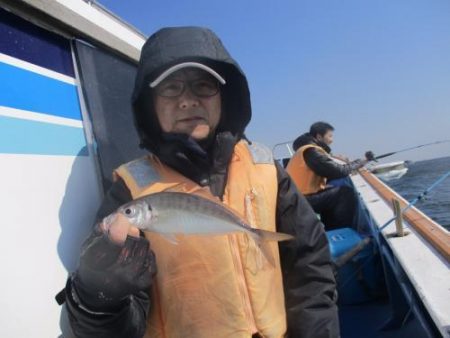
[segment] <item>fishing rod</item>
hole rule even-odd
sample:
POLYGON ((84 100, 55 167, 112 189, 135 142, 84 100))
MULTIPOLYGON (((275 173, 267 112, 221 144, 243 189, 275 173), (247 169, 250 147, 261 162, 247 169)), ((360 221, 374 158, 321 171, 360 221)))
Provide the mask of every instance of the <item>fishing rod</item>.
POLYGON ((440 140, 442 141, 438 141, 430 143, 420 145, 403 149, 396 151, 383 154, 375 157, 374 160, 377 160, 383 158, 399 153, 415 149, 422 147, 433 145, 437 144, 446 143, 450 142, 450 140, 440 140))
MULTIPOLYGON (((401 213, 403 213, 407 210, 412 207, 419 201, 425 198, 427 194, 442 182, 448 177, 450 176, 450 170, 447 172, 438 179, 425 190, 421 193, 406 206, 401 210, 401 213)), ((397 218, 395 217, 394 217, 388 221, 378 229, 380 232, 386 227, 394 220, 397 218)))

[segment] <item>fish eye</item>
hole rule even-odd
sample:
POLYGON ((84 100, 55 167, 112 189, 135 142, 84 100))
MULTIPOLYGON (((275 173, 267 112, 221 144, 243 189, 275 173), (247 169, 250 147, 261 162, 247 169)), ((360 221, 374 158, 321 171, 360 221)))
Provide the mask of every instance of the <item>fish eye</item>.
POLYGON ((124 211, 125 215, 130 216, 132 216, 134 214, 134 210, 131 208, 126 208, 124 211))

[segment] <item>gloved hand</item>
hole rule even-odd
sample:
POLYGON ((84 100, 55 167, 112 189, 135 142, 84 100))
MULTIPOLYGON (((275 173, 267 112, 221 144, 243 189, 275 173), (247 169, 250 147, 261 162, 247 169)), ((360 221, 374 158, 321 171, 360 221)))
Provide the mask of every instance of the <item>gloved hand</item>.
POLYGON ((376 161, 376 159, 374 153, 371 151, 367 151, 365 154, 365 159, 366 157, 367 161, 376 161))
POLYGON ((143 237, 127 236, 124 244, 118 244, 111 241, 107 234, 102 231, 97 225, 90 236, 83 245, 80 257, 79 267, 72 277, 72 287, 83 305, 87 306, 92 311, 106 312, 119 310, 130 295, 149 289, 152 283, 152 278, 156 271, 155 254, 151 251, 149 241, 143 237))
POLYGON ((350 167, 352 171, 356 170, 364 166, 367 162, 367 160, 363 159, 365 160, 360 159, 356 159, 348 164, 350 167))

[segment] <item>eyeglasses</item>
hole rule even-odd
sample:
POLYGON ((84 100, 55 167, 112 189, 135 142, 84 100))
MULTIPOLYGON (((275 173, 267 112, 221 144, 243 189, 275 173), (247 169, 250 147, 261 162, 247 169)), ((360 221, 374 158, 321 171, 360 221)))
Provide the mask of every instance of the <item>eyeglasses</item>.
POLYGON ((169 79, 160 83, 159 85, 154 88, 156 94, 162 97, 173 98, 181 96, 185 91, 187 86, 194 95, 200 97, 211 97, 215 95, 219 92, 219 82, 214 79, 199 79, 191 81, 185 81, 173 79, 169 79))

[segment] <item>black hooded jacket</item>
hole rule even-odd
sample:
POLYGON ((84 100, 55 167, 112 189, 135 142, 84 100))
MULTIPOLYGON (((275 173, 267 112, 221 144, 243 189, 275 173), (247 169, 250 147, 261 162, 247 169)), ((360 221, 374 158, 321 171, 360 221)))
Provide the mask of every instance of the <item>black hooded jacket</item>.
MULTIPOLYGON (((215 35, 208 29, 192 27, 162 29, 150 37, 143 48, 137 76, 133 100, 136 125, 144 147, 159 157, 163 162, 201 185, 208 185, 214 195, 221 197, 226 183, 228 165, 235 145, 244 135, 244 130, 251 117, 250 97, 246 77, 215 35), (165 69, 182 61, 197 61, 208 65, 224 77, 227 83, 221 88, 222 100, 222 117, 214 137, 206 143, 200 145, 185 136, 161 133, 153 108, 152 97, 148 84, 165 69)), ((289 338, 332 338, 340 336, 336 303, 336 289, 327 239, 322 225, 304 197, 297 190, 295 185, 281 166, 275 163, 277 169, 278 191, 276 217, 277 231, 292 234, 297 240, 281 243, 279 247, 283 277, 289 338)), ((143 294, 133 295, 117 314, 102 315, 83 311, 68 299, 67 303, 70 321, 73 329, 79 337, 122 337, 130 338, 141 337, 145 331, 149 299, 143 294)), ((116 181, 106 195, 97 216, 99 221, 122 204, 131 200, 131 194, 122 180, 116 181)))
MULTIPOLYGON (((303 155, 305 161, 309 168, 314 171, 318 175, 330 179, 336 179, 348 176, 353 171, 360 168, 364 165, 364 162, 359 159, 347 164, 340 164, 335 161, 329 156, 321 152, 315 148, 308 148, 303 155)), ((293 143, 293 149, 296 151, 303 146, 311 144, 314 145, 319 146, 329 154, 331 150, 329 146, 313 137, 310 133, 305 133, 297 138, 293 143)))

